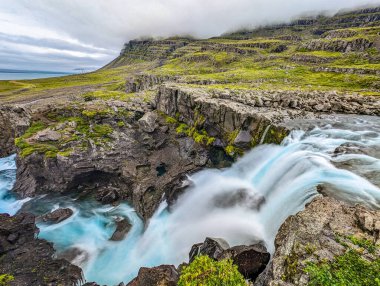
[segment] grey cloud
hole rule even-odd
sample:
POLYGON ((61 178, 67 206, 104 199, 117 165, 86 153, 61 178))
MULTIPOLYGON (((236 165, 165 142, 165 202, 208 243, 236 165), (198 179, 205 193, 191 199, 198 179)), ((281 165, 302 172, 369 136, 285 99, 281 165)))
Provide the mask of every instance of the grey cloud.
MULTIPOLYGON (((1 0, 0 5, 0 12, 7 14, 7 19, 0 19, 0 43, 5 41, 16 43, 91 53, 101 53, 105 55, 103 59, 80 59, 76 65, 101 66, 116 56, 125 41, 144 36, 168 36, 184 34, 189 34, 202 38, 220 35, 225 32, 245 27, 253 28, 262 25, 289 21, 302 14, 314 14, 324 11, 328 13, 334 13, 340 10, 371 4, 380 4, 380 0, 231 0, 84 0, 1 0), (19 25, 30 27, 31 31, 37 27, 52 31, 62 36, 62 40, 50 37, 37 37, 30 35, 13 35, 8 31, 1 30, 1 22, 10 19, 15 19, 19 25), (78 40, 78 44, 65 40, 67 37, 78 40)), ((55 58, 63 61, 62 65, 66 67, 74 66, 75 58, 65 56, 61 57, 55 56, 55 58)), ((45 57, 37 57, 42 65, 45 57)), ((47 62, 52 59, 52 54, 46 57, 47 62)), ((31 58, 24 55, 25 62, 31 58)))

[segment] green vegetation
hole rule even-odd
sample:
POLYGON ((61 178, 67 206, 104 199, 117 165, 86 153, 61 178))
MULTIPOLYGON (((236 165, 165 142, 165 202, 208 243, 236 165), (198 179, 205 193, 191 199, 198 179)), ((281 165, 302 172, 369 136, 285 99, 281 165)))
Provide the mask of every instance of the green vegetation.
POLYGON ((309 274, 310 278, 309 285, 314 286, 321 286, 319 285, 329 286, 380 286, 380 258, 378 258, 373 261, 366 260, 360 256, 358 252, 352 249, 349 249, 342 255, 335 258, 333 262, 323 261, 319 263, 309 263, 304 271, 309 274))
MULTIPOLYGON (((64 116, 51 113, 47 115, 49 123, 45 123, 41 121, 33 122, 23 135, 15 139, 15 144, 20 150, 20 157, 26 157, 36 152, 40 154, 44 154, 46 158, 54 158, 58 155, 66 157, 71 155, 75 148, 88 148, 90 140, 97 146, 107 146, 107 143, 110 142, 110 136, 114 129, 108 124, 102 124, 96 123, 100 119, 105 118, 110 116, 114 116, 120 120, 116 124, 120 127, 124 126, 123 120, 127 114, 123 111, 116 113, 112 109, 99 108, 89 110, 85 109, 76 111, 81 116, 64 116), (37 133, 46 129, 61 135, 54 141, 47 141, 41 142, 34 137, 37 133)), ((66 111, 70 111, 69 106, 66 111)))
POLYGON ((10 274, 0 274, 0 286, 5 286, 9 285, 9 282, 11 282, 15 280, 14 276, 10 274))
POLYGON ((237 266, 232 263, 232 260, 223 260, 218 262, 213 260, 207 256, 197 256, 193 262, 188 266, 183 267, 179 281, 177 286, 200 286, 198 285, 206 286, 243 286, 247 285, 245 281, 243 276, 238 272, 237 266))
POLYGON ((380 286, 380 257, 374 253, 380 250, 374 243, 364 238, 360 238, 353 236, 343 236, 337 235, 335 240, 346 248, 345 252, 341 255, 337 256, 331 261, 324 260, 317 262, 308 262, 303 271, 308 274, 309 274, 310 280, 308 285, 313 286, 325 285, 328 286, 380 286), (362 255, 364 250, 371 254, 374 254, 374 258, 368 258, 362 255), (361 247, 358 249, 354 249, 353 245, 361 247))

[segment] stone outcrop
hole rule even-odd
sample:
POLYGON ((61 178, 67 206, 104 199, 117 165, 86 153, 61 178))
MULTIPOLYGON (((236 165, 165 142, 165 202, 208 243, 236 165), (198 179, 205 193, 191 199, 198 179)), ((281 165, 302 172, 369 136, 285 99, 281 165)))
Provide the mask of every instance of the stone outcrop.
POLYGON ((316 50, 321 50, 335 52, 362 52, 370 48, 374 45, 374 42, 368 39, 364 38, 357 38, 350 40, 341 39, 327 40, 313 40, 303 46, 307 49, 312 51, 316 50))
POLYGON ((280 143, 288 132, 285 126, 280 123, 284 117, 280 120, 276 120, 276 116, 281 117, 281 115, 272 113, 268 108, 258 109, 251 105, 239 102, 236 97, 226 94, 214 94, 208 93, 201 89, 194 89, 176 86, 164 85, 160 89, 156 97, 156 103, 157 109, 172 117, 178 116, 178 120, 190 126, 197 124, 199 129, 204 128, 209 135, 218 138, 223 146, 233 143, 236 137, 230 134, 234 132, 246 131, 250 138, 250 147, 264 142, 269 143, 280 143))
POLYGON ((82 282, 82 270, 78 267, 71 264, 67 261, 62 259, 53 259, 54 250, 52 244, 40 239, 36 239, 35 236, 39 231, 35 224, 35 219, 33 215, 29 214, 21 214, 11 217, 5 214, 0 214, 0 253, 1 257, 0 266, 0 273, 9 275, 13 278, 5 285, 14 286, 38 286, 42 285, 57 286, 62 285, 73 286, 82 282))
POLYGON ((179 273, 173 265, 163 265, 151 268, 147 268, 143 267, 140 269, 137 277, 129 283, 128 282, 127 286, 166 286, 176 286, 179 279, 179 273))
MULTIPOLYGON (((304 270, 308 262, 332 261, 335 257, 344 253, 348 247, 355 249, 361 249, 352 238, 363 239, 380 246, 379 234, 380 230, 380 211, 372 211, 360 206, 350 206, 329 197, 317 197, 302 211, 295 215, 288 218, 281 227, 275 239, 275 245, 276 249, 273 257, 265 272, 257 280, 254 285, 268 285, 272 286, 279 285, 307 285, 309 280, 308 274, 304 270)), ((364 248, 360 250, 362 258, 372 260, 380 255, 380 249, 376 248, 375 252, 372 253, 364 248)))
POLYGON ((19 136, 23 134, 30 124, 30 111, 26 107, 18 106, 0 106, 0 157, 4 157, 16 152, 16 149, 14 143, 14 139, 19 136))
POLYGON ((225 259, 231 259, 235 265, 237 265, 240 273, 247 279, 254 281, 258 276, 266 267, 270 259, 270 255, 264 246, 260 244, 251 245, 249 246, 242 245, 231 247, 229 245, 224 239, 218 238, 206 238, 204 242, 193 245, 189 254, 189 262, 191 263, 197 255, 206 255, 215 260, 219 261, 225 259))

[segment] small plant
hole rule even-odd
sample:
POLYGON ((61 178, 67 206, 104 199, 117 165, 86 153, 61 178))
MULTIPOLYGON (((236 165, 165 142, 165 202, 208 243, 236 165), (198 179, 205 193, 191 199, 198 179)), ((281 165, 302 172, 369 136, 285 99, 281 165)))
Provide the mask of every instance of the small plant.
POLYGON ((8 283, 15 280, 13 279, 15 279, 13 275, 7 274, 0 274, 0 286, 6 286, 10 284, 8 283))
POLYGON ((178 284, 178 286, 196 286, 200 285, 205 286, 243 286, 247 285, 245 281, 243 276, 239 272, 237 266, 233 264, 231 260, 214 261, 214 260, 207 256, 197 256, 193 262, 189 266, 185 266, 182 271, 178 284))

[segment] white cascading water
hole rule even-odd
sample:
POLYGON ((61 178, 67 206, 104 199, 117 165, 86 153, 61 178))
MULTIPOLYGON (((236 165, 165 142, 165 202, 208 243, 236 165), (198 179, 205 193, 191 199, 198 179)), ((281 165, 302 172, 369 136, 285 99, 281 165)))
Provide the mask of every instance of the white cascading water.
MULTIPOLYGON (((248 153, 231 167, 223 170, 204 170, 190 177, 192 185, 169 211, 164 201, 145 229, 143 223, 132 208, 125 203, 116 207, 102 206, 92 201, 80 201, 68 198, 55 199, 43 197, 33 199, 30 203, 41 213, 60 207, 71 207, 74 211, 74 215, 61 223, 53 225, 39 224, 41 231, 39 237, 52 241, 59 253, 76 247, 84 252, 73 261, 83 268, 86 280, 109 285, 130 281, 137 273, 141 266, 154 266, 162 264, 179 264, 188 260, 188 252, 194 243, 202 242, 207 236, 224 238, 232 245, 253 243, 262 240, 272 253, 274 238, 280 226, 288 216, 296 213, 304 208, 305 204, 317 196, 316 186, 324 184, 329 195, 351 203, 360 203, 372 208, 380 209, 380 190, 375 184, 379 185, 380 165, 380 119, 368 117, 364 118, 344 117, 343 120, 324 122, 310 131, 294 131, 286 138, 281 146, 267 145, 259 146, 248 153), (127 237, 119 242, 108 241, 116 227, 114 221, 116 217, 128 217, 133 226, 127 237), (335 149, 344 143, 353 143, 365 149, 368 154, 334 154, 335 149), (333 164, 343 166, 351 171, 336 168, 333 164)), ((25 202, 12 199, 7 195, 14 182, 14 156, 0 160, 0 192, 2 196, 0 211, 13 213, 25 202), (9 174, 4 176, 6 168, 9 174)))

